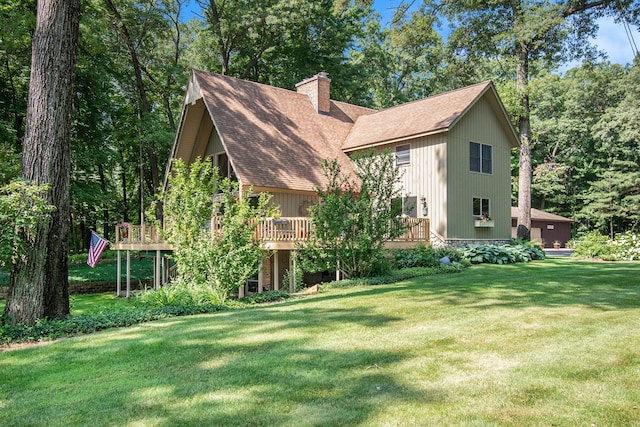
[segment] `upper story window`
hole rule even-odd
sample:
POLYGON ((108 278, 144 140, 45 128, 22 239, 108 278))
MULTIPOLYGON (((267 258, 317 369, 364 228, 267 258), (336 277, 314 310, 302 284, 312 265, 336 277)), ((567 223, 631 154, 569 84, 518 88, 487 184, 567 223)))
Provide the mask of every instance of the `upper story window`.
POLYGON ((490 145, 470 142, 470 171, 482 173, 487 174, 492 174, 492 146, 490 145))
POLYGON ((396 146, 395 151, 396 149, 396 164, 399 165, 409 165, 410 163, 410 145, 399 145, 401 146, 396 146))
POLYGON ((216 159, 216 165, 218 168, 219 176, 222 178, 230 178, 233 182, 237 180, 235 173, 227 155, 225 151, 217 154, 216 159))

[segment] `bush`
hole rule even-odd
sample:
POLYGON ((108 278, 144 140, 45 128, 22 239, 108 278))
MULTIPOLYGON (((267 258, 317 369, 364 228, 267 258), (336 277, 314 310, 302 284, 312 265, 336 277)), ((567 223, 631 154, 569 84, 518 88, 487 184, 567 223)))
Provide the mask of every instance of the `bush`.
POLYGON ((532 244, 514 244, 510 245, 469 245, 461 248, 462 256, 474 264, 481 263, 506 264, 544 259, 545 255, 543 250, 537 246, 532 244))
POLYGON ((345 288, 361 286, 372 286, 392 283, 417 277, 429 276, 438 274, 455 273, 463 271, 466 267, 468 263, 464 262, 454 262, 450 265, 440 265, 433 267, 415 267, 392 271, 385 275, 365 278, 344 279, 339 281, 334 281, 322 284, 322 288, 328 289, 333 288, 345 288))
POLYGON ((72 316, 62 320, 42 320, 32 326, 15 325, 17 326, 5 325, 0 326, 0 344, 4 344, 56 339, 61 337, 82 334, 86 334, 110 328, 126 327, 145 322, 173 317, 217 312, 226 308, 224 306, 208 304, 206 305, 171 305, 150 308, 146 307, 117 308, 108 311, 72 316))
POLYGON ((440 259, 447 256, 453 262, 461 262, 463 258, 462 253, 457 249, 453 247, 447 247, 439 248, 427 247, 421 243, 415 247, 410 249, 401 249, 393 251, 395 261, 397 269, 403 269, 417 267, 437 267, 440 263, 440 259))
POLYGON ((601 258, 603 257, 608 258, 612 256, 613 249, 609 244, 609 239, 595 231, 593 231, 585 235, 585 236, 581 241, 577 242, 572 256, 584 258, 601 258))
POLYGON ((289 298, 289 294, 285 291, 279 290, 273 290, 251 295, 241 298, 240 301, 249 304, 256 304, 282 301, 289 298))
POLYGON ((584 239, 576 243, 575 250, 572 256, 586 258, 597 258, 609 261, 614 261, 623 260, 632 261, 640 259, 640 238, 635 234, 624 233, 611 240, 595 231, 585 235, 584 239))
POLYGON ((617 237, 614 241, 610 242, 612 249, 612 260, 624 260, 629 261, 640 260, 640 237, 635 234, 629 234, 623 233, 617 237))

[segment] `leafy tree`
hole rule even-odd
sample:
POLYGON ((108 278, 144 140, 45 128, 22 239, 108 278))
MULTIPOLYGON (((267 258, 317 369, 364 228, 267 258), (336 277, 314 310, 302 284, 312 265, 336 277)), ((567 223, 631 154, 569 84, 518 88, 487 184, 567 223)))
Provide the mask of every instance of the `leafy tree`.
POLYGON ((359 67, 358 72, 361 88, 357 93, 362 99, 352 98, 348 101, 376 108, 385 108, 405 102, 423 98, 443 89, 442 40, 439 34, 434 30, 435 19, 432 15, 419 11, 408 13, 406 7, 399 7, 388 27, 382 28, 378 19, 367 21, 366 26, 356 38, 356 45, 351 49, 349 62, 359 67))
POLYGON ((308 239, 299 246, 299 255, 305 271, 329 271, 338 268, 348 277, 365 277, 374 273, 382 266, 384 245, 387 240, 401 236, 406 230, 402 222, 397 220, 398 213, 393 209, 391 201, 402 196, 400 181, 401 175, 393 155, 388 151, 378 154, 371 152, 355 156, 355 176, 346 175, 336 160, 324 160, 322 164, 323 174, 327 181, 326 187, 315 189, 322 202, 310 207, 309 213, 312 226, 308 239))
POLYGON ((69 186, 71 115, 73 95, 73 80, 75 69, 80 9, 80 0, 51 0, 37 3, 36 25, 33 37, 32 61, 26 122, 26 130, 23 148, 23 163, 22 174, 24 179, 37 185, 46 184, 50 185, 44 199, 56 208, 50 219, 38 227, 33 241, 26 249, 20 263, 13 264, 8 296, 4 316, 11 323, 34 324, 40 317, 63 318, 69 313, 68 280, 69 186))
POLYGON ((216 303, 224 302, 231 292, 236 292, 248 279, 259 271, 261 261, 266 254, 260 240, 256 239, 255 233, 256 219, 265 216, 271 216, 273 212, 269 206, 269 197, 265 194, 260 195, 255 206, 250 200, 251 191, 238 194, 238 183, 225 179, 218 182, 218 170, 212 167, 210 162, 197 160, 187 168, 181 160, 174 160, 169 181, 168 190, 164 191, 161 198, 164 202, 165 220, 163 235, 167 242, 173 246, 173 256, 176 261, 180 280, 186 284, 206 289, 215 299, 216 303), (214 203, 214 194, 217 190, 220 192, 214 203), (219 212, 218 216, 212 217, 212 212, 219 212))
POLYGON ((20 157, 10 145, 5 143, 0 143, 0 186, 7 184, 15 178, 19 177, 20 173, 20 157))
POLYGON ((447 43, 453 55, 469 67, 474 67, 478 61, 484 58, 503 58, 515 64, 515 87, 520 106, 517 119, 520 136, 518 238, 530 238, 531 219, 530 215, 531 201, 532 152, 531 112, 529 83, 533 66, 543 66, 548 69, 552 69, 565 60, 594 54, 587 41, 589 36, 594 36, 597 29, 595 19, 605 14, 612 15, 622 19, 633 19, 637 23, 640 4, 633 0, 604 0, 582 1, 566 0, 549 2, 536 0, 479 2, 474 0, 451 1, 447 0, 426 0, 434 14, 442 14, 451 25, 453 30, 447 43))
POLYGON ((20 142, 24 135, 24 127, 29 78, 31 51, 31 37, 35 24, 35 2, 30 0, 0 1, 0 143, 5 143, 16 149, 20 149, 20 142))
POLYGON ((27 247, 36 241, 38 228, 49 219, 55 207, 48 204, 43 197, 49 189, 47 185, 32 185, 20 180, 16 180, 8 184, 0 186, 0 269, 24 262, 23 258, 27 255, 27 247))
POLYGON ((596 134, 596 127, 607 110, 618 105, 625 96, 627 89, 621 82, 626 81, 627 70, 618 64, 584 62, 580 67, 569 70, 563 75, 549 74, 531 79, 530 83, 533 145, 532 162, 534 169, 532 188, 532 201, 537 206, 575 219, 578 231, 595 226, 593 216, 583 211, 588 195, 592 190, 592 185, 608 166, 608 152, 598 149, 601 145, 596 134))
POLYGON ((624 98, 616 105, 607 108, 593 128, 593 133, 596 140, 595 149, 596 156, 605 161, 595 180, 591 182, 591 189, 585 196, 585 206, 582 211, 583 215, 591 220, 601 230, 606 223, 611 240, 615 232, 636 229, 640 226, 640 132, 637 125, 637 118, 640 113, 640 67, 636 62, 628 75, 618 83, 626 89, 624 98))
MULTIPOLYGON (((141 222, 149 196, 156 194, 160 187, 162 171, 168 157, 176 127, 175 116, 182 99, 181 85, 187 80, 187 67, 180 63, 183 46, 181 16, 186 0, 167 0, 156 2, 148 2, 103 0, 93 6, 108 19, 110 30, 103 36, 115 65, 112 80, 122 93, 120 98, 130 111, 129 118, 119 117, 127 122, 127 143, 121 151, 123 169, 129 169, 133 165, 137 165, 137 176, 138 204, 141 222)), ((157 210, 154 216, 162 217, 161 204, 157 204, 157 210)), ((104 18, 98 22, 104 24, 104 18)))
POLYGON ((353 51, 355 40, 374 16, 370 7, 371 1, 329 0, 264 0, 248 2, 240 0, 212 1, 198 1, 201 6, 204 22, 193 20, 188 23, 193 30, 193 36, 185 50, 190 66, 275 86, 293 89, 295 84, 321 71, 327 72, 332 79, 332 98, 352 102, 360 97, 363 86, 354 76, 360 76, 367 71, 362 64, 349 60, 349 52, 353 51))

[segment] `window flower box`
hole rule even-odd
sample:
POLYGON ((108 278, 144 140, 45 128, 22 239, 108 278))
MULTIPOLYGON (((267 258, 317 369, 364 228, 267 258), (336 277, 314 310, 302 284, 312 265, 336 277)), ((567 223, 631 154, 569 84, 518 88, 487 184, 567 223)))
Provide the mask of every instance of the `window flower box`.
POLYGON ((492 228, 495 226, 495 222, 492 220, 481 219, 478 219, 474 220, 474 227, 481 227, 488 228, 492 228))

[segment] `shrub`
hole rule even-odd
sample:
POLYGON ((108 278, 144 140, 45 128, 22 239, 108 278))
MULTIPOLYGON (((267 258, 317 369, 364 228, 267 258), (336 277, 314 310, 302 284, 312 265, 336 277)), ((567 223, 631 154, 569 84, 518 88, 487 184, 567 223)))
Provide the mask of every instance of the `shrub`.
POLYGON ((597 258, 609 261, 614 261, 623 260, 632 261, 640 259, 640 237, 635 234, 624 233, 611 240, 595 231, 585 235, 584 239, 576 243, 575 250, 572 256, 587 258, 597 258))
POLYGON ((612 256, 613 249, 609 244, 608 238, 595 231, 592 231, 584 236, 584 238, 576 244, 573 256, 585 258, 600 258, 604 257, 607 258, 612 256))
POLYGON ((454 262, 450 265, 441 265, 429 267, 415 267, 392 271, 385 275, 373 277, 363 278, 344 279, 339 281, 334 281, 322 284, 322 288, 345 288, 361 286, 371 286, 394 283, 400 281, 410 279, 416 277, 429 276, 437 274, 456 273, 463 271, 467 266, 465 262, 454 262))
POLYGON ((470 245, 466 246, 461 249, 463 257, 467 259, 474 264, 481 263, 504 264, 520 262, 528 262, 534 260, 545 259, 544 251, 537 246, 532 244, 513 244, 511 245, 470 245))
POLYGON ((640 237, 635 234, 631 234, 623 233, 617 237, 614 241, 610 242, 612 253, 612 260, 624 260, 629 261, 640 260, 640 237))
POLYGON ((289 298, 289 294, 285 291, 279 290, 273 290, 251 295, 241 298, 240 301, 249 304, 256 304, 281 301, 289 298))
POLYGON ((208 304, 206 305, 168 305, 161 307, 143 307, 117 308, 102 312, 71 316, 61 320, 41 320, 33 326, 16 325, 12 326, 7 324, 0 326, 0 344, 4 344, 44 340, 89 333, 111 328, 126 327, 145 322, 173 317, 217 312, 226 308, 224 306, 208 304))
POLYGON ((438 248, 426 247, 421 243, 414 248, 394 250, 393 253, 396 265, 398 269, 403 269, 417 267, 435 267, 439 265, 442 258, 447 256, 453 262, 461 262, 463 258, 462 253, 457 249, 453 247, 446 247, 438 248))

